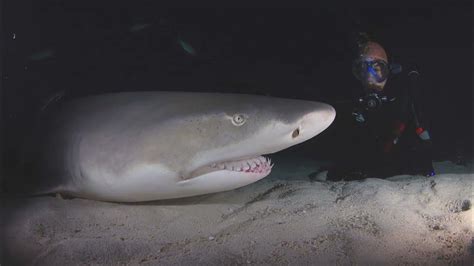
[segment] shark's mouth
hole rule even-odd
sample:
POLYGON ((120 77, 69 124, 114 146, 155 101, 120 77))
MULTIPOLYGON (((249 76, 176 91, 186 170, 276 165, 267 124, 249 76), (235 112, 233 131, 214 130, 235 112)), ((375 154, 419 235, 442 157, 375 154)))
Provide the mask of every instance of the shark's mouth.
POLYGON ((273 164, 271 163, 271 159, 261 156, 253 158, 235 161, 225 162, 212 164, 211 167, 215 169, 232 171, 250 173, 266 173, 272 170, 273 164))
POLYGON ((256 157, 231 161, 220 162, 201 167, 197 169, 191 173, 190 178, 192 178, 212 172, 217 171, 223 171, 240 172, 244 174, 248 174, 267 175, 270 173, 273 166, 270 159, 263 156, 256 157))

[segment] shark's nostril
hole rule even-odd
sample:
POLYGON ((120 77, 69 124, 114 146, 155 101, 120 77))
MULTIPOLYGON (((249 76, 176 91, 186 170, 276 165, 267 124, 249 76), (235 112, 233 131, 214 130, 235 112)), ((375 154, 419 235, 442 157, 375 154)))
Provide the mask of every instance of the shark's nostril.
POLYGON ((294 130, 292 134, 292 137, 295 138, 299 136, 300 132, 299 128, 298 128, 294 130))

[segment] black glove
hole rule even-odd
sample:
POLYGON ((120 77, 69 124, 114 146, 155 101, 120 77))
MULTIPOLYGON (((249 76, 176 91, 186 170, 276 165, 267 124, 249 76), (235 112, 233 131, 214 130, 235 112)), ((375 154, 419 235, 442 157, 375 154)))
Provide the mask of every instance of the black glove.
POLYGON ((361 124, 365 123, 367 119, 366 118, 365 112, 359 109, 355 109, 352 113, 352 115, 354 119, 356 122, 361 124))

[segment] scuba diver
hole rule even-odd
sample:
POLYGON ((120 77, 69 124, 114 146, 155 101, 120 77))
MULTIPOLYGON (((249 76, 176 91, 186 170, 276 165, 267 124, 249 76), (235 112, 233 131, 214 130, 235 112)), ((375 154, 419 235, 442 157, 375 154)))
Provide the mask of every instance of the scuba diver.
POLYGON ((401 66, 394 64, 390 65, 384 48, 378 43, 369 39, 365 34, 357 42, 357 54, 352 66, 353 75, 361 82, 364 90, 362 95, 352 102, 351 111, 341 114, 342 117, 346 114, 349 130, 343 131, 350 136, 343 137, 340 143, 344 148, 337 163, 333 169, 329 169, 327 176, 328 180, 354 180, 372 177, 386 178, 391 176, 403 174, 430 176, 435 174, 432 162, 432 142, 427 127, 420 100, 420 91, 416 83, 419 73, 415 68, 409 69, 407 74, 408 82, 401 86, 386 86, 390 74, 396 74, 401 72, 401 66))

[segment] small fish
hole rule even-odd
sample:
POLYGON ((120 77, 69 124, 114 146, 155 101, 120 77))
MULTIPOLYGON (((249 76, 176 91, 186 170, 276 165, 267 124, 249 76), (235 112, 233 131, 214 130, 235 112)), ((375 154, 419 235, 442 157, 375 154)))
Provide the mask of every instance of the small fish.
POLYGON ((187 43, 182 40, 178 40, 178 42, 182 48, 184 50, 189 54, 194 56, 196 55, 196 51, 195 50, 191 45, 187 43))
POLYGON ((45 50, 35 53, 28 58, 33 61, 38 61, 46 59, 53 57, 55 53, 54 50, 50 49, 46 50, 45 50))
POLYGON ((56 102, 57 102, 64 98, 65 94, 65 93, 64 89, 63 91, 59 91, 53 94, 48 98, 44 101, 41 107, 41 111, 43 111, 47 109, 50 106, 56 102))
POLYGON ((135 24, 129 27, 129 31, 131 32, 135 32, 140 31, 152 25, 148 23, 138 23, 136 24, 135 24))

